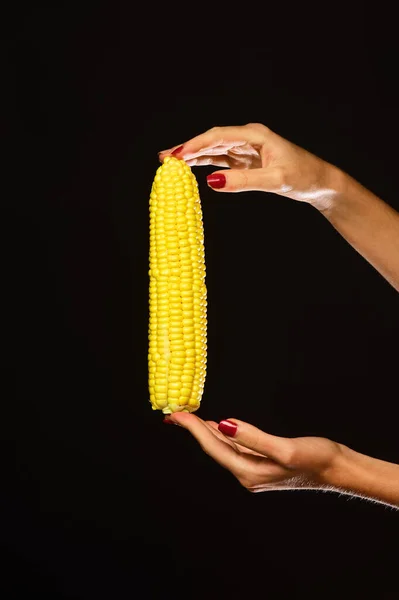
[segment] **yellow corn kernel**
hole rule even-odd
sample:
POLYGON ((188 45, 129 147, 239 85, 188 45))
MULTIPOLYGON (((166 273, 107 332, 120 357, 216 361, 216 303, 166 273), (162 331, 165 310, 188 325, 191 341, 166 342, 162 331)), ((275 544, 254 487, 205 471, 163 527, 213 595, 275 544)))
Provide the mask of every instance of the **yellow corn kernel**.
POLYGON ((179 411, 194 412, 200 407, 206 374, 207 345, 206 341, 207 327, 207 294, 205 279, 204 237, 201 206, 196 179, 189 166, 182 160, 172 157, 166 157, 156 173, 152 186, 149 205, 150 215, 149 290, 149 337, 148 362, 150 400, 153 410, 161 410, 166 414, 179 411))

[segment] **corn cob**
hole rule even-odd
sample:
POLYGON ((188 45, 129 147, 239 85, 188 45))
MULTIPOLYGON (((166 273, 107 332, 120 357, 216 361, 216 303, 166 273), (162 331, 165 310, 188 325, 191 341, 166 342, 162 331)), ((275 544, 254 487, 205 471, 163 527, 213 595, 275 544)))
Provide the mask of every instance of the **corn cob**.
POLYGON ((149 317, 149 332, 148 361, 150 401, 154 410, 162 410, 164 414, 180 411, 193 412, 199 408, 203 392, 206 373, 207 290, 205 284, 205 259, 202 214, 197 181, 189 166, 185 162, 174 157, 166 157, 156 173, 150 194, 149 317))

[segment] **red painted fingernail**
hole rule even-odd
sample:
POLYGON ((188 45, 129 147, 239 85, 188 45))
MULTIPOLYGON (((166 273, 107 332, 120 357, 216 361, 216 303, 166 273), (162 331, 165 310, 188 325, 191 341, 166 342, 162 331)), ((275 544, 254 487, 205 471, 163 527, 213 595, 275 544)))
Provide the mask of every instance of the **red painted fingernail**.
POLYGON ((175 156, 181 152, 183 148, 183 145, 182 145, 178 147, 170 154, 173 156, 175 156))
POLYGON ((226 186, 226 178, 224 174, 217 173, 219 174, 212 174, 208 176, 207 177, 207 184, 211 187, 215 189, 220 189, 226 186))
POLYGON ((228 420, 224 420, 219 423, 218 428, 222 433, 231 437, 234 437, 237 431, 237 425, 234 423, 228 420))
POLYGON ((181 428, 184 428, 180 424, 170 419, 166 418, 164 418, 163 421, 165 424, 172 424, 181 428))

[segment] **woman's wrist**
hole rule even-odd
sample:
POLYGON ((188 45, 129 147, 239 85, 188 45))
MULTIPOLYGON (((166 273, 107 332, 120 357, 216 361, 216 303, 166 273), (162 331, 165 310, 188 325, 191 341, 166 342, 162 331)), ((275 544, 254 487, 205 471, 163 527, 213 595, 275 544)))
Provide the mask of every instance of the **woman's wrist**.
POLYGON ((328 218, 338 211, 344 210, 350 196, 349 188, 350 186, 350 176, 340 169, 331 164, 324 161, 320 160, 319 173, 317 183, 315 190, 314 197, 309 203, 321 213, 328 218))
POLYGON ((315 203, 314 206, 330 220, 339 219, 354 216, 362 213, 373 199, 378 200, 374 194, 365 188, 358 182, 345 172, 331 164, 325 163, 324 185, 330 192, 328 202, 320 203, 315 203))
POLYGON ((361 223, 371 215, 379 220, 388 218, 397 213, 382 200, 352 177, 337 167, 328 163, 324 163, 324 170, 322 184, 326 191, 327 201, 313 202, 313 206, 319 210, 332 224, 341 225, 358 222, 361 223))
POLYGON ((312 203, 327 219, 330 223, 355 250, 377 270, 395 289, 399 292, 399 213, 386 203, 351 177, 332 165, 325 165, 325 172, 323 176, 324 193, 312 203))
POLYGON ((330 466, 320 477, 320 487, 326 489, 383 503, 399 508, 399 465, 361 454, 344 445, 339 444, 339 449, 335 458, 330 466))

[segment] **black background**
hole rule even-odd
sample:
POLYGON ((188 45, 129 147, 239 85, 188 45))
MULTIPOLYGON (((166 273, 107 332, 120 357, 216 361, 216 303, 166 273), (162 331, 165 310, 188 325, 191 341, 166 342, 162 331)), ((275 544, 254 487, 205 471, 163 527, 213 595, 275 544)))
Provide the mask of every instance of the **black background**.
MULTIPOLYGON (((238 6, 138 5, 116 2, 95 4, 61 3, 18 9, 3 21, 3 98, 7 101, 2 117, 7 152, 3 182, 9 184, 2 198, 2 383, 1 406, 2 477, 0 515, 2 557, 0 598, 113 598, 287 598, 291 596, 398 599, 398 516, 388 507, 329 493, 288 492, 251 495, 206 455, 184 429, 163 426, 161 415, 150 410, 147 387, 148 197, 160 150, 175 145, 213 126, 259 122, 340 167, 399 210, 397 175, 397 46, 393 15, 379 4, 368 11, 365 6, 309 8, 238 6)), ((309 206, 264 193, 216 194, 206 186, 207 167, 196 171, 203 205, 209 303, 209 369, 200 415, 204 419, 241 418, 279 436, 318 435, 339 441, 363 453, 399 463, 397 423, 398 293, 309 206)))

